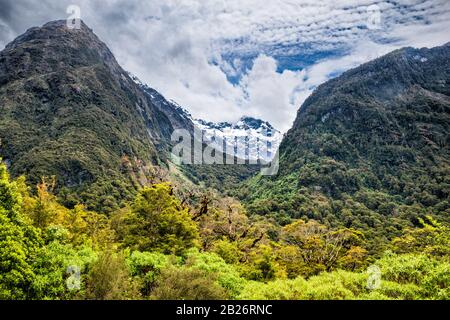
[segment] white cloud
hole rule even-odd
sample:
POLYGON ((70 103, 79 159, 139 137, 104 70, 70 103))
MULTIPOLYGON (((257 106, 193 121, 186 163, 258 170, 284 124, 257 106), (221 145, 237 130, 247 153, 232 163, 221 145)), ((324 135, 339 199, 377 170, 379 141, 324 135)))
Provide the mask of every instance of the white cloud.
POLYGON ((450 2, 446 0, 399 0, 395 2, 379 0, 348 0, 334 1, 298 0, 236 0, 155 0, 149 1, 127 0, 43 0, 39 2, 28 0, 0 0, 0 46, 30 27, 42 24, 50 20, 66 18, 65 10, 68 4, 78 4, 81 8, 82 18, 110 47, 122 65, 147 83, 190 110, 194 116, 214 121, 235 120, 244 114, 259 117, 269 121, 282 130, 287 130, 294 119, 298 108, 314 87, 327 80, 331 76, 404 45, 421 46, 435 46, 448 41, 450 2), (275 56, 303 55, 314 58, 303 71, 278 70, 275 56), (380 30, 371 30, 366 27, 372 13, 367 9, 374 4, 380 8, 381 20, 380 30), (254 59, 253 66, 242 75, 238 83, 230 83, 226 76, 238 76, 245 64, 248 57, 254 59), (334 57, 320 58, 320 53, 337 51, 334 57), (224 59, 224 54, 233 58, 224 59))
POLYGON ((247 115, 264 119, 270 119, 271 123, 282 131, 288 130, 293 120, 293 116, 296 112, 301 101, 299 100, 297 91, 303 80, 304 72, 293 72, 285 69, 282 73, 277 73, 277 63, 275 59, 261 54, 259 57, 255 59, 253 67, 248 74, 244 76, 240 83, 244 98, 241 109, 244 110, 247 115))

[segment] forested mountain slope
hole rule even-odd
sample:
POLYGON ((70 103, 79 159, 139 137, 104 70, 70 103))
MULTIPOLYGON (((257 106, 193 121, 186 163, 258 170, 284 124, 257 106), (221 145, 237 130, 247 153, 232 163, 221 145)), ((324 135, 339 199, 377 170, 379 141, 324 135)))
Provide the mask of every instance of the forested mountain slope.
POLYGON ((156 92, 137 83, 118 65, 111 53, 83 23, 81 30, 67 30, 64 20, 29 30, 0 52, 0 300, 91 300, 152 299, 174 300, 271 299, 305 300, 356 299, 450 299, 450 240, 448 207, 449 177, 449 46, 424 50, 404 49, 350 71, 318 88, 300 110, 294 126, 282 143, 279 175, 271 177, 256 176, 259 165, 207 165, 177 166, 170 159, 170 135, 175 128, 193 129, 190 120, 177 105, 168 102, 156 92), (247 207, 233 197, 229 194, 242 197, 247 207), (239 182, 249 177, 249 181, 239 188, 239 182), (55 175, 56 185, 49 175, 55 175))
POLYGON ((0 135, 1 143, 0 154, 9 165, 13 175, 25 174, 31 183, 35 184, 44 176, 55 176, 59 194, 69 206, 81 200, 93 207, 114 207, 117 201, 129 197, 134 189, 152 180, 155 174, 152 164, 158 164, 164 161, 166 147, 173 129, 169 118, 153 105, 149 97, 118 64, 110 51, 82 21, 80 29, 67 29, 65 20, 50 22, 39 28, 32 28, 8 45, 0 54, 0 135))
POLYGON ((278 175, 273 177, 255 177, 242 188, 241 193, 252 213, 275 214, 280 221, 287 221, 291 218, 315 219, 330 225, 360 228, 384 238, 389 238, 396 234, 405 224, 417 222, 417 217, 423 214, 432 214, 441 219, 449 219, 450 166, 449 137, 450 121, 450 44, 432 49, 401 49, 349 71, 317 88, 300 109, 293 127, 287 134, 280 147, 280 170, 278 175))

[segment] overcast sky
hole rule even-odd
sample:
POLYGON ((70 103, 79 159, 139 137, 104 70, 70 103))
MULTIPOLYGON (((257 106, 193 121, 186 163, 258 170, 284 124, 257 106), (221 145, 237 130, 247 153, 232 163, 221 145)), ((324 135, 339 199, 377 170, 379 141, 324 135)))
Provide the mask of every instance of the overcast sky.
POLYGON ((42 0, 38 1, 16 0, 0 0, 0 49, 28 28, 41 25, 51 20, 68 18, 67 7, 72 4, 80 6, 81 17, 111 49, 122 66, 168 98, 176 101, 192 113, 194 117, 212 121, 235 121, 245 114, 267 120, 282 131, 289 129, 301 104, 317 85, 352 67, 403 46, 430 47, 450 42, 450 0, 405 0, 391 1, 357 0, 326 1, 316 0, 111 0, 42 0))

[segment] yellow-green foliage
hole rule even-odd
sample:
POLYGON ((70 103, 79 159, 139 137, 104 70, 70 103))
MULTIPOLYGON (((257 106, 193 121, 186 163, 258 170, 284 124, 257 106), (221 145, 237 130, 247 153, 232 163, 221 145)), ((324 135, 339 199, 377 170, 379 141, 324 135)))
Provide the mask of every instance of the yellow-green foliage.
POLYGON ((86 298, 98 300, 121 300, 136 299, 140 297, 139 289, 137 281, 131 276, 130 271, 126 263, 123 253, 106 250, 99 257, 93 265, 87 277, 86 292, 86 298))
POLYGON ((446 226, 438 222, 432 216, 428 216, 423 219, 419 219, 420 227, 418 228, 407 228, 404 234, 400 237, 393 239, 392 243, 395 251, 402 253, 412 252, 421 253, 427 253, 436 256, 450 257, 450 229, 446 226))
POLYGON ((166 253, 180 254, 186 249, 195 245, 198 238, 198 230, 196 225, 191 218, 187 209, 182 207, 179 200, 175 197, 171 186, 167 183, 163 183, 144 188, 140 191, 133 204, 129 215, 126 219, 126 223, 130 226, 124 240, 125 244, 133 248, 143 251, 150 251, 154 250, 166 253))
POLYGON ((241 278, 237 267, 227 263, 220 257, 214 253, 200 252, 196 249, 191 249, 187 254, 186 266, 190 268, 202 270, 216 275, 218 283, 226 290, 228 295, 232 298, 236 298, 239 293, 242 289, 246 281, 245 279, 241 278))
POLYGON ((206 272, 198 269, 176 268, 171 267, 163 270, 161 275, 158 280, 158 285, 152 293, 150 298, 160 300, 219 300, 226 299, 227 295, 224 289, 216 283, 214 275, 209 274, 206 272))
POLYGON ((369 273, 365 272, 356 273, 340 270, 329 273, 322 273, 307 280, 300 278, 289 280, 278 280, 266 283, 252 281, 247 283, 239 296, 240 299, 285 299, 318 300, 363 299, 449 299, 450 265, 446 262, 435 260, 424 255, 397 255, 390 253, 375 263, 381 270, 381 277, 380 286, 372 288, 368 286, 369 273))
POLYGON ((421 296, 424 298, 447 299, 450 297, 450 263, 445 260, 439 260, 431 258, 424 254, 408 254, 396 255, 388 252, 384 257, 377 262, 381 269, 383 278, 390 281, 401 284, 413 284, 421 288, 421 296))
POLYGON ((286 271, 280 264, 277 260, 274 250, 271 246, 267 245, 259 245, 250 252, 245 263, 240 266, 241 274, 246 278, 250 280, 267 281, 273 280, 277 278, 286 278, 286 271))
POLYGON ((155 287, 156 286, 156 282, 162 270, 170 265, 170 257, 158 252, 143 252, 135 251, 127 258, 127 262, 132 276, 139 280, 140 284, 140 290, 144 296, 148 296, 155 287))
POLYGON ((245 300, 291 300, 300 299, 303 293, 307 287, 307 282, 302 278, 300 277, 295 279, 281 280, 277 280, 266 283, 263 283, 255 281, 249 281, 244 288, 240 294, 238 298, 245 300))
POLYGON ((242 257, 242 253, 239 248, 237 242, 232 242, 226 239, 222 239, 215 242, 213 245, 212 251, 219 255, 220 257, 224 259, 227 263, 234 264, 238 263, 242 257))
POLYGON ((378 258, 370 255, 365 248, 365 236, 359 231, 347 228, 334 229, 314 221, 296 220, 282 227, 268 220, 247 216, 244 209, 232 199, 226 199, 216 204, 204 197, 201 206, 208 202, 210 209, 200 211, 181 202, 169 184, 163 183, 142 189, 134 201, 111 216, 89 211, 80 203, 70 210, 61 205, 51 193, 52 186, 45 180, 39 185, 36 197, 29 194, 24 178, 11 181, 4 165, 0 165, 0 298, 5 299, 263 299, 305 299, 309 300, 342 299, 450 299, 450 265, 448 251, 449 235, 447 226, 431 219, 421 220, 417 228, 408 228, 392 241, 391 249, 378 258), (368 261, 379 271, 379 282, 371 283, 373 274, 367 271, 368 261), (70 287, 68 283, 76 283, 79 287, 70 287), (74 279, 73 269, 79 271, 74 279))
POLYGON ((282 228, 281 233, 281 242, 287 245, 282 246, 278 252, 280 262, 286 269, 290 277, 298 275, 309 276, 317 274, 324 271, 329 271, 344 266, 352 270, 360 268, 366 264, 366 259, 367 251, 359 246, 364 243, 364 238, 362 233, 353 229, 346 229, 330 230, 325 226, 313 220, 306 222, 302 220, 298 220, 282 228))
POLYGON ((19 191, 17 183, 10 181, 5 165, 2 164, 0 158, 0 299, 20 299, 27 298, 27 293, 35 278, 35 274, 32 265, 36 255, 40 241, 38 230, 33 227, 26 217, 21 214, 22 197, 19 191))
MULTIPOLYGON (((85 292, 86 287, 85 285, 86 275, 91 267, 97 259, 98 253, 88 246, 75 247, 68 243, 62 243, 58 240, 52 241, 47 245, 42 247, 35 259, 33 266, 36 276, 31 286, 33 299, 69 299, 78 297, 85 292), (80 290, 70 290, 66 284, 70 276, 77 276, 70 273, 78 270, 80 271, 80 290)), ((78 281, 78 279, 73 280, 78 281)))

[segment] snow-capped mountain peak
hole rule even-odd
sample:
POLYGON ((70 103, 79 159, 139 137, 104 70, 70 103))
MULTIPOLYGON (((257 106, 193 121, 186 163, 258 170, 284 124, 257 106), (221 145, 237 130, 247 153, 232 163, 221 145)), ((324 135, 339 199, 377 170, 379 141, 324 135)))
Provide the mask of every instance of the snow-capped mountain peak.
POLYGON ((153 104, 170 118, 174 129, 190 129, 195 126, 203 132, 203 141, 216 149, 244 160, 270 162, 275 155, 281 142, 283 135, 280 131, 274 128, 269 122, 247 116, 242 117, 236 123, 226 122, 210 122, 200 119, 194 119, 190 113, 176 102, 172 100, 168 100, 162 96, 159 92, 145 84, 135 76, 129 73, 130 78, 143 89, 153 104))
POLYGON ((235 123, 225 122, 221 122, 217 123, 209 122, 199 119, 194 120, 194 124, 203 131, 204 138, 211 143, 218 149, 223 149, 224 152, 245 160, 261 160, 267 162, 272 160, 276 153, 283 137, 282 133, 276 129, 269 123, 265 121, 251 117, 245 116, 235 123))

